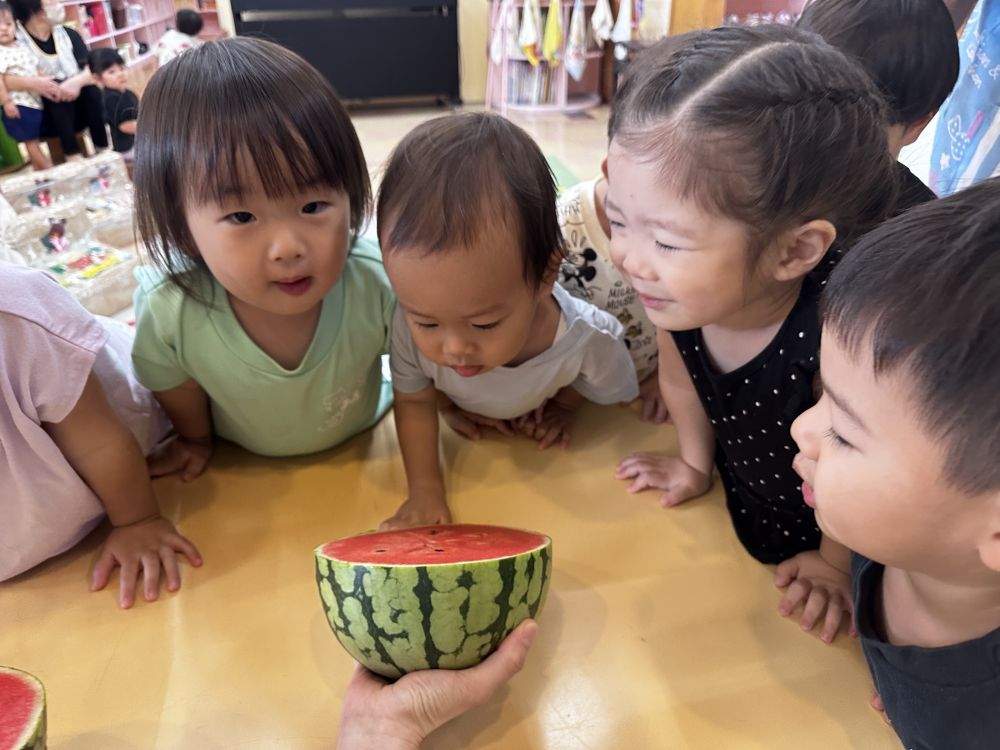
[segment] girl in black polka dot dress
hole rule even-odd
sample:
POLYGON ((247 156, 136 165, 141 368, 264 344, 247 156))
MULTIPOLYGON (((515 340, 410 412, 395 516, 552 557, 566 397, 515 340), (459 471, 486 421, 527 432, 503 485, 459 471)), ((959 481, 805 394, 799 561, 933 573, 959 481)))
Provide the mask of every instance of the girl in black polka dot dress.
POLYGON ((707 492, 718 469, 737 536, 753 557, 764 563, 780 563, 775 583, 789 586, 780 608, 784 614, 804 603, 803 628, 823 619, 822 637, 832 640, 850 603, 847 552, 821 536, 791 464, 796 449, 789 430, 794 419, 813 404, 820 335, 817 302, 827 276, 851 238, 882 220, 894 201, 893 163, 884 133, 883 102, 862 69, 814 35, 781 27, 716 29, 698 34, 666 60, 655 54, 641 55, 618 95, 610 126, 607 210, 612 231, 611 256, 640 297, 659 335, 661 389, 678 433, 679 455, 637 454, 621 462, 616 476, 633 480, 630 491, 659 488, 663 505, 671 506, 707 492))

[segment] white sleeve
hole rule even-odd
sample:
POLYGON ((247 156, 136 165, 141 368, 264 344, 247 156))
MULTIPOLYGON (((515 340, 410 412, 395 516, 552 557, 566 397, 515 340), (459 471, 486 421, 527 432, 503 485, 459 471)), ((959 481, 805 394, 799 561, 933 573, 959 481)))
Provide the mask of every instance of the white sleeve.
POLYGON ((411 335, 402 309, 397 305, 393 320, 392 329, 390 357, 390 366, 393 388, 403 393, 415 393, 423 390, 434 383, 427 375, 420 364, 419 353, 411 335))
POLYGON ((600 404, 610 404, 633 401, 639 394, 639 387, 634 363, 622 338, 606 331, 594 330, 586 347, 580 372, 573 384, 574 389, 590 401, 600 404))

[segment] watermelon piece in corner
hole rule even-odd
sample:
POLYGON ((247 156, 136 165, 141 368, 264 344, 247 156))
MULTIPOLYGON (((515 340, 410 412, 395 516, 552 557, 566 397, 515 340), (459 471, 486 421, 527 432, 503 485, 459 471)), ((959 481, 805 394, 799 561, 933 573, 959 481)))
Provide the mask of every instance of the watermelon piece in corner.
POLYGON ((46 718, 45 695, 42 683, 33 675, 13 668, 0 666, 0 750, 44 750, 46 746, 46 718))
POLYGON ((372 671, 392 679, 417 670, 435 668, 462 669, 483 661, 521 621, 539 614, 547 594, 552 562, 552 539, 542 534, 504 527, 454 524, 369 533, 330 542, 315 549, 316 574, 322 603, 333 633, 351 656, 372 671))

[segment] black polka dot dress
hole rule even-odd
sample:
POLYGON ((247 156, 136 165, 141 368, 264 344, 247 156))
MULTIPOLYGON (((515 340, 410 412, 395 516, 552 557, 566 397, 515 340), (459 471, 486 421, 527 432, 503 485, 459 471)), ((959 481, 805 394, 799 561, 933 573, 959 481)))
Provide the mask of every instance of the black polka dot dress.
POLYGON ((790 465, 797 450, 789 430, 796 417, 814 404, 813 382, 819 366, 820 329, 817 303, 826 277, 840 255, 832 250, 819 269, 805 280, 798 302, 771 343, 750 362, 727 374, 717 372, 706 351, 700 329, 672 333, 716 434, 716 465, 725 489, 727 504, 738 538, 752 556, 763 563, 776 564, 800 552, 818 548, 821 536, 811 509, 802 501, 801 481, 790 465))

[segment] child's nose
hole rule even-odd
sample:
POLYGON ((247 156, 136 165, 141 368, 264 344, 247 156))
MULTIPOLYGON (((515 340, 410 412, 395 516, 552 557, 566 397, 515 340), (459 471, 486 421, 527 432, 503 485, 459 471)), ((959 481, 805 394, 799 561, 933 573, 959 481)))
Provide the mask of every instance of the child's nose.
POLYGON ((798 417, 791 426, 791 434, 801 453, 806 457, 813 460, 818 459, 821 434, 822 430, 820 405, 816 404, 798 417))
POLYGON ((470 343, 463 336, 451 335, 445 338, 444 349, 446 354, 452 356, 462 356, 471 353, 473 348, 470 343))
POLYGON ((270 257, 272 261, 287 261, 294 260, 301 257, 305 254, 305 245, 298 236, 294 232, 286 230, 278 233, 272 239, 270 251, 270 257))

